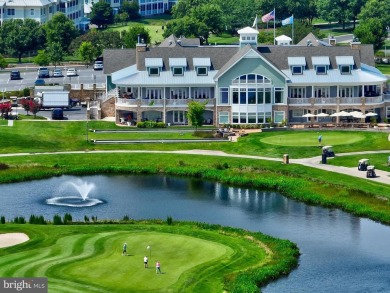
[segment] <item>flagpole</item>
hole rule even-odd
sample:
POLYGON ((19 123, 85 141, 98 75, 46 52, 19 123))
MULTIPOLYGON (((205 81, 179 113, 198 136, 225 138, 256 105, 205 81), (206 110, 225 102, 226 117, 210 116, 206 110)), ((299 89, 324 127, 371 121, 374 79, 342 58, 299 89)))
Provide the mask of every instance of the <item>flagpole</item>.
POLYGON ((291 15, 293 21, 292 22, 292 43, 294 46, 294 18, 292 13, 292 17, 291 15))
POLYGON ((275 26, 276 20, 276 11, 274 6, 274 20, 273 18, 274 24, 274 46, 275 44, 276 40, 275 42, 276 34, 275 26))

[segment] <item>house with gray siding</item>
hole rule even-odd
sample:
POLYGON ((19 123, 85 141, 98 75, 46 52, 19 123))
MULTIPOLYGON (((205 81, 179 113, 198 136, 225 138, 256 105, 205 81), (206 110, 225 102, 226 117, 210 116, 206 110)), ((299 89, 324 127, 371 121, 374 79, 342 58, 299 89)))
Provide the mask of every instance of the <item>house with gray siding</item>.
MULTIPOLYGON (((308 43, 304 45, 262 45, 257 43, 258 30, 248 27, 238 31, 240 38, 240 44, 232 46, 202 46, 191 39, 181 39, 171 36, 157 47, 150 47, 140 42, 135 49, 109 49, 104 51, 105 71, 107 82, 108 98, 115 99, 115 112, 117 122, 128 121, 133 123, 146 120, 160 121, 175 125, 187 125, 186 113, 188 101, 204 102, 206 106, 205 123, 220 126, 226 124, 262 124, 272 122, 277 123, 288 122, 290 125, 308 123, 308 118, 301 117, 308 113, 316 114, 323 113, 330 114, 344 110, 348 111, 375 112, 379 119, 390 115, 390 109, 386 102, 386 91, 387 78, 375 68, 373 46, 353 42, 348 46, 313 46, 308 43)), ((320 118, 331 121, 333 117, 320 118)))

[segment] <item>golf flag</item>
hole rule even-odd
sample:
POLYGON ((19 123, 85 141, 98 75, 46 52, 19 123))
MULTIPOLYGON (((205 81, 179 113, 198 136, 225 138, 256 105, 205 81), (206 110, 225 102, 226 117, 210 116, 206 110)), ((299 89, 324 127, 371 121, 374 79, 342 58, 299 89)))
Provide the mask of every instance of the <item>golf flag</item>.
POLYGON ((293 24, 294 20, 293 15, 289 17, 283 20, 282 19, 282 24, 283 26, 291 24, 293 24))
POLYGON ((257 27, 258 20, 258 16, 256 15, 255 19, 252 26, 253 28, 257 27))
POLYGON ((269 13, 263 16, 262 17, 262 22, 267 22, 273 19, 275 19, 275 10, 274 10, 269 13))

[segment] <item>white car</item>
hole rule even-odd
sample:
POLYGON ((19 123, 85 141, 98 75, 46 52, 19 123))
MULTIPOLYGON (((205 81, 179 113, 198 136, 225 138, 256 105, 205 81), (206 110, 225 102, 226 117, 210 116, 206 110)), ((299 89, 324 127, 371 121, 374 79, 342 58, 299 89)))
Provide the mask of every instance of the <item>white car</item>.
POLYGON ((63 77, 63 74, 61 69, 56 69, 53 71, 53 75, 51 76, 56 77, 63 77))
POLYGON ((93 69, 96 70, 103 70, 103 61, 96 61, 94 64, 93 69))
POLYGON ((66 75, 69 77, 70 76, 77 76, 77 70, 74 68, 69 68, 67 71, 66 75))

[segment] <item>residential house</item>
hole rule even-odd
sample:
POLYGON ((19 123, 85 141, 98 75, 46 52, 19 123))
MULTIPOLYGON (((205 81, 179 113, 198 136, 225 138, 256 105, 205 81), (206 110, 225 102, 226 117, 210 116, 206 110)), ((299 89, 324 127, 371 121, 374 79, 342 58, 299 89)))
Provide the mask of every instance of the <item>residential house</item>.
MULTIPOLYGON (((130 120, 134 122, 148 120, 161 121, 172 124, 187 124, 186 114, 188 101, 197 101, 206 103, 205 123, 214 125, 235 124, 262 124, 271 122, 278 123, 300 124, 308 122, 308 118, 302 117, 306 113, 318 114, 323 113, 331 114, 343 110, 358 110, 364 113, 371 112, 378 114, 378 118, 390 115, 390 102, 388 106, 384 94, 387 78, 374 67, 374 54, 372 45, 363 45, 358 42, 353 42, 348 46, 314 46, 309 44, 303 45, 265 45, 257 44, 258 30, 247 27, 238 31, 240 38, 240 44, 233 46, 201 46, 190 39, 177 39, 173 35, 156 47, 150 47, 138 41, 136 49, 109 49, 104 51, 105 66, 104 71, 107 77, 108 99, 115 99, 115 110, 117 122, 130 120)), ((321 118, 330 121, 333 117, 321 118)))

